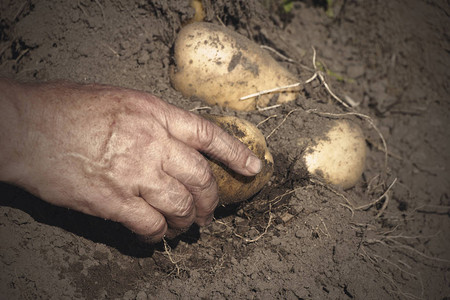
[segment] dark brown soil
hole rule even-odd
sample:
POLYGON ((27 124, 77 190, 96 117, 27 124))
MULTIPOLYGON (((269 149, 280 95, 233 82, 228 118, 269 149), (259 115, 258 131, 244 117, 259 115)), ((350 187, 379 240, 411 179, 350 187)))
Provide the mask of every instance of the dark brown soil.
MULTIPOLYGON (((121 225, 52 206, 16 188, 0 185, 0 299, 102 299, 176 299, 180 298, 281 299, 450 299, 450 180, 449 103, 450 77, 450 6, 448 1, 403 0, 393 1, 333 1, 334 16, 330 18, 322 1, 295 1, 291 12, 280 15, 275 8, 269 11, 258 1, 206 1, 207 19, 215 23, 222 23, 261 44, 272 47, 296 62, 280 62, 304 80, 312 76, 312 47, 316 48, 318 65, 327 73, 326 80, 341 99, 349 97, 359 104, 354 110, 370 117, 387 142, 389 156, 386 170, 382 140, 366 118, 350 117, 361 125, 367 138, 368 152, 367 167, 359 184, 346 192, 307 178, 299 160, 302 150, 301 143, 318 132, 330 118, 306 111, 311 110, 339 114, 350 111, 334 100, 317 80, 305 86, 300 97, 295 102, 263 112, 237 113, 213 107, 209 112, 239 115, 259 125, 274 156, 275 172, 270 183, 256 196, 243 204, 218 208, 215 222, 205 228, 194 227, 177 239, 153 246, 143 244, 121 225), (365 209, 351 211, 348 202, 355 208, 372 202, 381 196, 395 180, 394 185, 379 202, 365 209)), ((28 81, 68 80, 109 84, 147 91, 187 110, 205 105, 199 101, 184 98, 171 87, 168 74, 171 63, 171 47, 181 25, 194 14, 186 1, 116 1, 93 0, 22 1, 2 0, 0 4, 0 75, 28 81)))

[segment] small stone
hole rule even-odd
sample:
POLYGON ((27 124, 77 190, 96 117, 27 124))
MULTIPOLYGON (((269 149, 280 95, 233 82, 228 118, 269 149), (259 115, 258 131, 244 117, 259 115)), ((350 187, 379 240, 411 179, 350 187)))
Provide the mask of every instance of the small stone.
POLYGON ((136 296, 136 300, 147 300, 147 295, 144 291, 140 291, 136 296))
POLYGON ((150 56, 148 52, 149 51, 144 50, 140 52, 140 54, 137 59, 138 64, 144 64, 148 62, 150 58, 150 56))
POLYGON ((294 216, 291 214, 287 212, 285 213, 280 217, 283 222, 286 223, 291 220, 294 216))
POLYGON ((128 290, 127 293, 126 291, 123 297, 123 300, 133 300, 135 299, 135 295, 133 291, 132 290, 128 290))
POLYGON ((303 228, 298 230, 297 230, 295 234, 296 237, 299 238, 305 238, 311 235, 309 231, 305 228, 303 228))

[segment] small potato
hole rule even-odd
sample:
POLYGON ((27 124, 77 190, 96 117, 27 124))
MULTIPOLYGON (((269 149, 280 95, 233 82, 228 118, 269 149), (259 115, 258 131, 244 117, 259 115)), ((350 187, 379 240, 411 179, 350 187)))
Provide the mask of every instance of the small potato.
POLYGON ((202 2, 201 0, 190 0, 190 6, 194 9, 195 13, 193 18, 188 23, 199 22, 203 21, 205 17, 205 13, 202 2))
POLYGON ((245 201, 262 189, 262 188, 270 179, 273 173, 273 158, 267 147, 264 137, 257 127, 251 123, 245 120, 230 116, 208 115, 201 115, 216 124, 230 134, 238 139, 248 147, 256 156, 262 160, 263 167, 260 173, 252 177, 247 177, 236 173, 216 160, 207 157, 217 182, 219 190, 219 200, 221 204, 227 204, 245 201))
POLYGON ((325 136, 314 140, 307 148, 303 157, 304 163, 308 172, 323 179, 327 182, 345 189, 353 187, 361 177, 365 165, 366 151, 366 145, 363 133, 359 126, 353 122, 345 120, 334 121, 325 136))
POLYGON ((173 86, 186 97, 195 96, 212 105, 216 104, 236 110, 248 111, 267 106, 272 98, 277 99, 276 103, 282 103, 296 99, 299 88, 292 88, 281 93, 274 93, 239 101, 241 97, 264 90, 293 84, 298 81, 295 76, 279 64, 266 52, 253 42, 226 27, 204 22, 197 22, 185 26, 179 33, 174 48, 174 58, 176 66, 172 67, 170 76, 173 86))

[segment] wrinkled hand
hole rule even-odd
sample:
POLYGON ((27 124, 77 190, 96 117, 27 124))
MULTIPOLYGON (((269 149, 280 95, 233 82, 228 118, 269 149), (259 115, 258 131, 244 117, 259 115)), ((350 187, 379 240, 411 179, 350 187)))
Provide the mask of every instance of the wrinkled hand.
POLYGON ((200 225, 207 225, 212 219, 214 209, 218 203, 217 186, 208 164, 201 152, 220 160, 238 173, 249 176, 255 175, 260 169, 260 161, 241 143, 227 134, 215 125, 196 115, 173 106, 149 94, 132 90, 96 85, 78 85, 66 83, 35 85, 15 85, 11 95, 18 95, 14 100, 18 121, 9 139, 16 149, 13 157, 4 169, 9 172, 0 179, 20 185, 48 202, 80 211, 95 216, 120 222, 133 231, 151 241, 159 240, 171 229, 185 229, 195 222, 200 225))

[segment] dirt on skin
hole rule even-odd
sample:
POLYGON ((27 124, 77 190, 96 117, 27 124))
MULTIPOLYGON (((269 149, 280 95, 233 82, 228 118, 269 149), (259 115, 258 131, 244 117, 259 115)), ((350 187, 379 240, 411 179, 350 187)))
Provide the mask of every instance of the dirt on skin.
MULTIPOLYGON (((19 189, 6 185, 0 185, 0 294, 2 299, 210 299, 450 299, 450 277, 449 122, 450 46, 448 33, 450 9, 448 1, 399 0, 395 1, 334 1, 331 7, 324 6, 322 1, 294 1, 291 11, 274 9, 272 1, 217 1, 205 0, 207 21, 225 25, 262 45, 270 46, 295 62, 289 62, 273 55, 303 82, 314 74, 312 46, 317 52, 316 66, 324 72, 326 81, 338 97, 355 106, 349 109, 338 103, 318 80, 305 84, 298 100, 270 110, 238 113, 213 107, 207 112, 237 115, 259 125, 274 157, 275 171, 270 183, 256 196, 244 203, 216 209, 216 221, 206 228, 195 227, 175 240, 153 246, 140 243, 135 236, 119 224, 50 205, 19 189), (343 116, 361 124, 366 137, 368 150, 366 170, 356 187, 343 191, 307 177, 300 158, 305 144, 315 135, 320 134, 334 116, 323 116, 317 112, 337 114, 356 112, 371 117, 343 116), (388 151, 387 166, 383 144, 377 130, 384 136, 388 151)), ((22 1, 2 0, 0 4, 0 75, 28 81, 70 80, 82 83, 102 83, 148 91, 180 107, 203 113, 201 100, 183 98, 170 84, 171 49, 178 30, 194 14, 187 1, 88 1, 22 1)))

